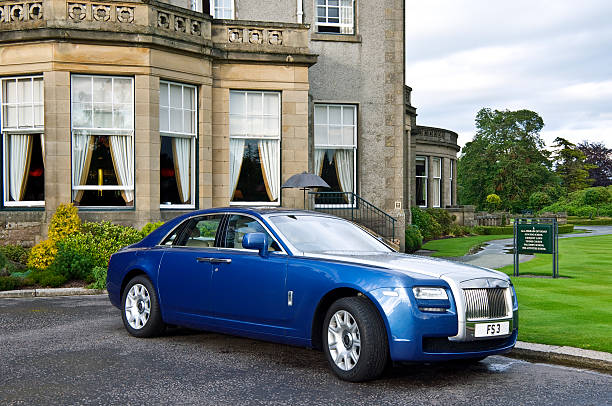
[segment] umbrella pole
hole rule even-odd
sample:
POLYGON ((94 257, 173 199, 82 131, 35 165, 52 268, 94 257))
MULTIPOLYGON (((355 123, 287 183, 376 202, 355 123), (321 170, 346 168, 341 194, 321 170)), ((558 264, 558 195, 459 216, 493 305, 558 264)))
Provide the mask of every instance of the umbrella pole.
POLYGON ((304 202, 304 210, 306 210, 306 189, 308 188, 303 188, 304 202))

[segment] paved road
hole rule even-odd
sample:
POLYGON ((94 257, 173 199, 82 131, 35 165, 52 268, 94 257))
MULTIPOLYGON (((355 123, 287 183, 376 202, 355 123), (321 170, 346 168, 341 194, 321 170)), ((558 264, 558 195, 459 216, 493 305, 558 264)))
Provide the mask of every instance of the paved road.
POLYGON ((497 356, 468 367, 455 365, 413 366, 390 369, 382 379, 364 384, 353 384, 340 381, 331 374, 322 354, 316 351, 215 334, 179 330, 170 335, 154 339, 134 339, 124 331, 118 311, 110 305, 106 296, 17 299, 0 299, 0 404, 177 404, 234 405, 268 404, 275 405, 346 405, 457 404, 482 405, 503 404, 526 405, 612 405, 612 376, 582 370, 524 362, 497 356))
MULTIPOLYGON (((513 254, 509 253, 513 246, 513 238, 508 239, 494 240, 488 242, 486 246, 480 251, 474 254, 452 259, 458 261, 488 268, 498 268, 513 264, 514 259, 513 254)), ((584 237, 600 235, 607 235, 612 234, 612 226, 576 226, 575 229, 589 230, 589 233, 575 234, 560 234, 558 238, 565 238, 584 237)), ((518 256, 521 263, 534 259, 534 255, 522 254, 518 256)))

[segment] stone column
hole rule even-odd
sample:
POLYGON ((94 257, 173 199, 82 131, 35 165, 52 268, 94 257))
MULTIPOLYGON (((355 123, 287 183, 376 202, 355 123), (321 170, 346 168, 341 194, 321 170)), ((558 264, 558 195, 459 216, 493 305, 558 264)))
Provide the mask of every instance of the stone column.
POLYGON ((213 207, 213 158, 212 154, 213 148, 212 133, 212 80, 210 80, 199 88, 199 127, 198 136, 199 156, 199 172, 197 176, 199 181, 199 209, 209 208, 213 207))
POLYGON ((432 209, 433 205, 433 166, 433 157, 431 156, 427 156, 427 166, 428 170, 427 177, 427 207, 432 209))

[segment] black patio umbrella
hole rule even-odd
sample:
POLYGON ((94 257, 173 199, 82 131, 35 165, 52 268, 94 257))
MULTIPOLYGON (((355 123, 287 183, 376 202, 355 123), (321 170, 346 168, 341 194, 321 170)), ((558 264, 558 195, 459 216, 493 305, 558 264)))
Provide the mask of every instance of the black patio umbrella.
POLYGON ((307 189, 320 187, 331 188, 320 176, 310 173, 304 172, 303 173, 294 175, 287 180, 281 187, 284 188, 298 188, 304 190, 304 208, 306 208, 305 204, 306 200, 306 195, 305 193, 307 189))

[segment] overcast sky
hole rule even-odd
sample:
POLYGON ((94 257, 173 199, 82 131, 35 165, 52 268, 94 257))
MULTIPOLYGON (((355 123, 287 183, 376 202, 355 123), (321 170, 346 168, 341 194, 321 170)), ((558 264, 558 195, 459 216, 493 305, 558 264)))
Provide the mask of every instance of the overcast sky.
POLYGON ((503 110, 531 109, 542 116, 545 126, 541 134, 548 147, 558 135, 576 143, 586 140, 603 142, 612 148, 612 0, 585 0, 580 2, 567 0, 517 0, 507 1, 473 0, 406 0, 406 83, 413 88, 412 103, 417 109, 417 123, 457 131, 462 146, 474 136, 474 117, 481 107, 503 110))

